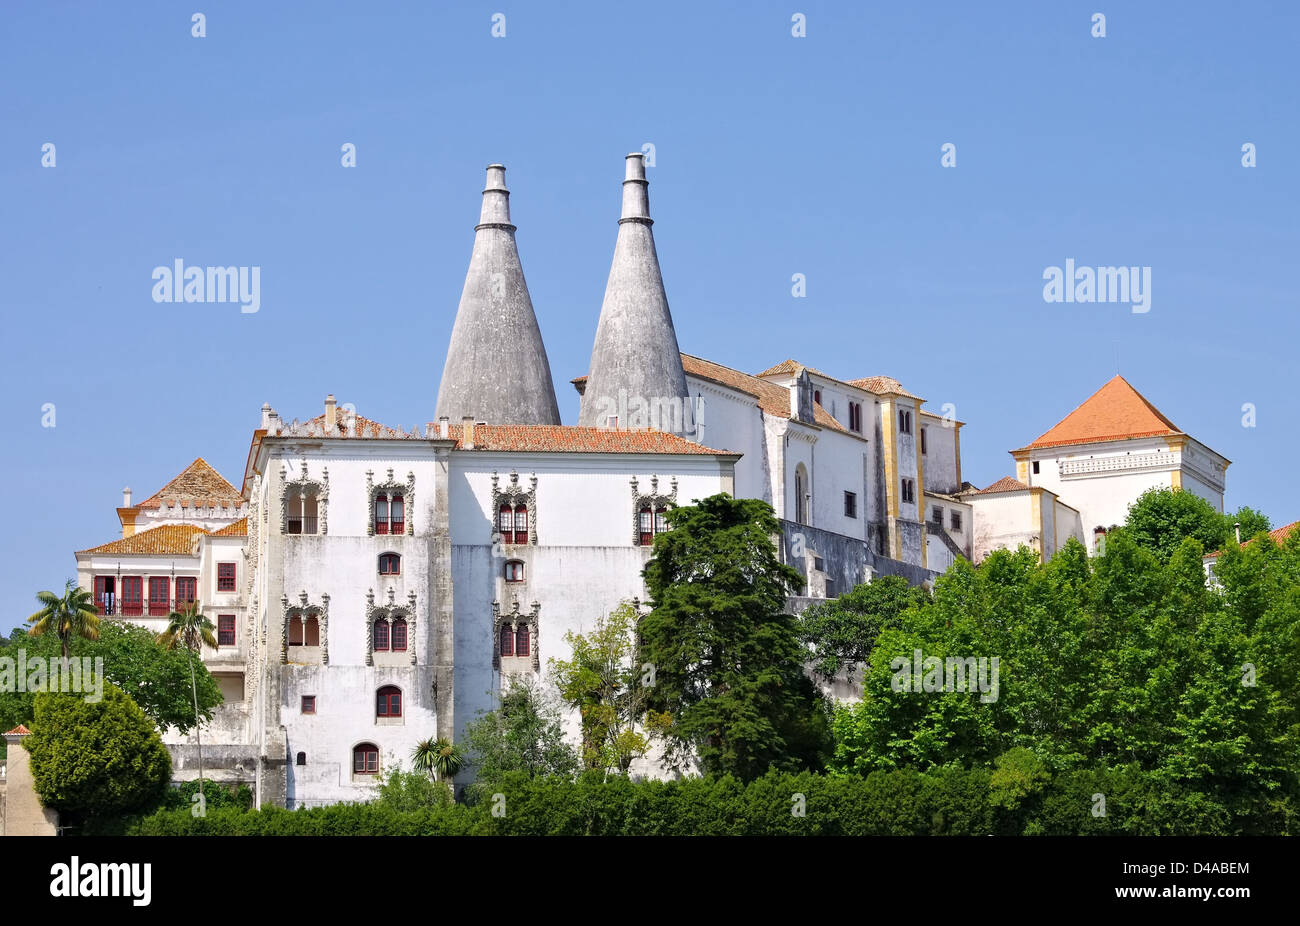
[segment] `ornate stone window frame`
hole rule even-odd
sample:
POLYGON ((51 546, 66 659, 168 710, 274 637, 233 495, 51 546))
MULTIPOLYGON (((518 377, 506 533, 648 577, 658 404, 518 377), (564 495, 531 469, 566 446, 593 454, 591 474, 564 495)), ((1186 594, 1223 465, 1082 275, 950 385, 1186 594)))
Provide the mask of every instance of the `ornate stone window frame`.
POLYGON ((501 670, 500 635, 502 627, 509 625, 513 632, 521 622, 528 626, 532 667, 535 672, 540 672, 539 622, 540 604, 533 600, 529 612, 523 612, 517 598, 512 603, 510 612, 502 613, 500 601, 494 601, 492 605, 493 613, 493 631, 492 635, 493 657, 492 663, 494 669, 501 670))
POLYGON ((652 475, 650 481, 650 493, 640 493, 638 480, 635 476, 631 478, 630 483, 633 500, 632 513, 633 539, 634 545, 641 547, 640 515, 641 509, 648 506, 653 513, 657 507, 675 507, 677 503, 678 484, 675 476, 671 477, 671 488, 668 494, 659 493, 659 481, 657 475, 652 475))
MULTIPOLYGON (((519 475, 517 471, 511 471, 508 485, 501 487, 498 473, 494 471, 491 477, 491 516, 494 536, 500 537, 499 511, 502 504, 509 504, 512 508, 525 507, 528 514, 528 545, 533 546, 537 545, 537 477, 535 473, 530 475, 529 488, 525 489, 519 482, 519 475)), ((519 544, 510 544, 507 546, 519 546, 519 544)))
POLYGON ((298 596, 299 604, 291 606, 287 594, 281 596, 282 610, 282 643, 280 660, 281 664, 288 664, 288 641, 290 620, 294 617, 305 619, 309 617, 316 617, 319 625, 322 664, 328 664, 328 617, 330 596, 326 593, 321 594, 321 604, 317 605, 310 604, 308 594, 304 589, 298 596))
POLYGON ((365 665, 370 666, 374 665, 373 658, 373 629, 375 620, 382 618, 391 620, 396 617, 402 617, 407 623, 407 647, 410 665, 417 665, 417 627, 416 594, 413 590, 407 594, 406 604, 400 605, 396 603, 395 590, 390 587, 387 592, 387 604, 376 605, 373 589, 368 589, 366 597, 365 618, 365 665))
POLYGON ((315 495, 318 507, 319 535, 327 535, 327 521, 329 482, 328 468, 323 468, 321 481, 309 479, 306 459, 301 462, 301 477, 292 480, 288 478, 288 465, 282 465, 281 472, 283 487, 280 497, 280 534, 288 536, 300 536, 288 534, 288 502, 291 494, 295 489, 303 498, 309 490, 315 495))
POLYGON ((403 495, 404 536, 414 536, 414 519, 415 477, 413 472, 408 471, 406 481, 401 483, 394 479, 393 468, 389 467, 386 472, 387 476, 386 481, 377 484, 373 482, 373 470, 366 470, 366 490, 368 499, 366 516, 367 536, 374 536, 374 514, 376 497, 382 493, 399 493, 403 495))

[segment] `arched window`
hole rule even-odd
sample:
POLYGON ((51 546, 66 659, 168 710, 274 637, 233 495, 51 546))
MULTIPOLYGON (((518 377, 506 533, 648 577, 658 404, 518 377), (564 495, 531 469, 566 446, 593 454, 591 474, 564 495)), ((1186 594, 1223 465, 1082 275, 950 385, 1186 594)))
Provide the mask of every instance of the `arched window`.
POLYGON ((514 656, 514 636, 513 627, 508 624, 502 624, 500 631, 500 656, 514 656))
POLYGON ((389 504, 387 495, 381 494, 375 498, 374 522, 374 530, 375 534, 385 535, 389 533, 389 504))
POLYGON ((296 766, 306 766, 306 752, 298 752, 296 756, 296 766))
POLYGON ((400 575, 400 555, 393 553, 380 554, 379 561, 379 575, 400 575))
POLYGON ((319 621, 317 617, 313 616, 308 616, 303 623, 303 646, 319 646, 320 642, 319 621))
POLYGON ((515 633, 515 655, 520 656, 530 656, 530 643, 529 628, 526 623, 520 623, 515 633))
POLYGON ((401 692, 396 686, 384 686, 378 690, 376 700, 376 717, 381 718, 393 718, 402 716, 401 692))
POLYGON ((404 497, 400 494, 393 494, 390 499, 390 533, 398 535, 405 533, 404 514, 404 497))
POLYGON ((808 481, 806 467, 801 463, 796 467, 795 482, 795 521, 802 524, 808 523, 808 481))
POLYGON ((407 649, 407 623, 404 618, 397 617, 392 620, 391 624, 390 641, 391 651, 396 652, 405 652, 407 649))
POLYGON ((525 544, 529 542, 528 511, 526 505, 513 506, 504 502, 498 509, 498 529, 502 537, 502 542, 506 543, 525 544))
POLYGON ((372 630, 372 648, 374 652, 385 652, 389 651, 390 643, 390 628, 389 621, 385 618, 377 618, 374 622, 372 630))
POLYGON ((353 748, 353 774, 377 774, 379 770, 379 756, 377 747, 370 743, 362 743, 353 748))
POLYGON ((821 394, 820 390, 814 390, 814 402, 820 405, 822 400, 821 398, 821 394))
POLYGON ((292 616, 289 621, 288 640, 288 646, 299 646, 303 645, 303 621, 301 617, 297 616, 292 616))
POLYGON ((516 560, 510 560, 505 563, 504 572, 504 577, 507 582, 522 582, 524 579, 524 565, 522 561, 516 560))
POLYGON ((665 533, 668 529, 666 518, 667 508, 661 504, 653 508, 648 504, 640 508, 638 515, 638 532, 640 545, 647 546, 652 544, 655 535, 665 533))

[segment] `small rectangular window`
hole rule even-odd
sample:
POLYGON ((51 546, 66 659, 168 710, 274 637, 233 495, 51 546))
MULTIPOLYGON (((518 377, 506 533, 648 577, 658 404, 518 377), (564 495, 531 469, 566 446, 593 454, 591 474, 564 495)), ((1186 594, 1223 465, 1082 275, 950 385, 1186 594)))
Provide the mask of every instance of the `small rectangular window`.
POLYGON ((236 591, 236 563, 217 563, 217 591, 236 591))
POLYGON ((939 506, 934 506, 932 510, 932 516, 931 520, 937 524, 942 525, 943 521, 943 509, 939 506))
POLYGON ((952 510, 950 514, 950 519, 951 529, 959 531, 962 529, 962 519, 961 512, 957 510, 952 510))
POLYGON ((851 518, 857 518, 856 493, 846 491, 844 494, 844 502, 845 516, 851 518))
POLYGON ((301 698, 301 714, 316 714, 316 696, 312 695, 303 695, 301 698))
POLYGON ((1039 461, 1032 461, 1032 471, 1035 475, 1040 473, 1040 465, 1039 461))
POLYGON ((236 642, 236 628, 235 615, 218 615, 218 646, 234 646, 236 642))
POLYGON ((922 455, 927 454, 927 428, 921 426, 920 431, 920 446, 922 455))

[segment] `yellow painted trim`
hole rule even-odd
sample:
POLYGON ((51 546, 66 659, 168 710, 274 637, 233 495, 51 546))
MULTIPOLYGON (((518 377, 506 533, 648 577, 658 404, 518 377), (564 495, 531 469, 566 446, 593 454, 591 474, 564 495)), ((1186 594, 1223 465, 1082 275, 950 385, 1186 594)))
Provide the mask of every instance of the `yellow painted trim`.
POLYGON ((891 551, 891 558, 900 559, 901 545, 896 522, 899 514, 900 490, 897 457, 897 426, 895 405, 891 399, 883 399, 880 404, 882 420, 882 451, 886 498, 886 523, 889 534, 889 547, 891 551))
POLYGON ((1181 470, 1173 470, 1171 473, 1171 484, 1173 489, 1178 490, 1182 490, 1182 475, 1181 470))
POLYGON ((954 430, 955 463, 956 467, 956 484, 959 492, 963 484, 961 469, 960 434, 960 429, 959 427, 954 430))
POLYGON ((1042 559, 1043 554, 1043 536, 1045 531, 1042 514, 1042 489, 1035 488, 1031 490, 1031 523, 1035 523, 1039 528, 1038 539, 1033 545, 1042 559))
POLYGON ((1165 439, 1170 450, 1176 450, 1180 451, 1185 448, 1188 439, 1184 436, 1167 436, 1165 439))
POLYGON ((1028 461, 1024 460, 1018 460, 1017 463, 1016 477, 1018 481, 1028 484, 1029 480, 1028 475, 1028 461))
POLYGON ((918 519, 921 525, 921 564, 923 568, 928 568, 928 531, 926 527, 926 503, 925 498, 923 457, 920 451, 920 401, 915 403, 915 420, 917 424, 914 445, 917 482, 916 495, 917 499, 918 519))

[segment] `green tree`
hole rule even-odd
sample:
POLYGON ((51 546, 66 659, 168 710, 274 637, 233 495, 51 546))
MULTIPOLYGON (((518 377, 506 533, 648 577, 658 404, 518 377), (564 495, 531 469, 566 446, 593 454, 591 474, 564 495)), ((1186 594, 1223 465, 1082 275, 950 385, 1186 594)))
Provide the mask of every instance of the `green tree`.
POLYGON ((399 768, 392 768, 385 774, 379 786, 376 802, 399 812, 414 812, 435 807, 447 807, 455 802, 451 787, 445 780, 434 780, 427 772, 415 771, 405 771, 399 768))
POLYGON ((533 777, 555 775, 572 776, 579 768, 578 756, 565 738, 558 706, 549 699, 539 684, 530 677, 511 677, 507 689, 501 694, 498 709, 484 713, 466 726, 465 742, 476 772, 476 782, 467 789, 471 797, 476 798, 486 793, 509 772, 521 772, 533 777))
POLYGON ((1235 539, 1235 530, 1238 525, 1240 529, 1241 542, 1243 543, 1261 533, 1267 533, 1272 530, 1270 519, 1264 514, 1255 509, 1243 505, 1235 512, 1225 515, 1228 525, 1234 530, 1232 535, 1235 539))
POLYGON ((881 576, 869 583, 861 584, 838 598, 808 607, 798 618, 799 641, 810 649, 813 655, 813 669, 824 678, 833 679, 843 672, 852 673, 865 664, 876 639, 883 630, 897 626, 899 616, 908 606, 925 601, 927 595, 923 589, 910 587, 904 578, 897 576, 881 576))
POLYGON ((182 611, 173 611, 168 616, 168 625, 158 638, 159 644, 165 649, 175 649, 179 644, 188 654, 193 705, 194 728, 196 736, 199 770, 199 791, 201 799, 203 794, 203 766, 200 712, 196 679, 195 662, 201 662, 200 651, 204 645, 216 650, 218 644, 214 633, 215 627, 209 619, 203 615, 199 603, 195 601, 182 611))
POLYGON ((102 700, 90 703, 81 695, 43 692, 36 697, 32 733, 23 744, 29 752, 35 787, 45 805, 69 813, 91 817, 112 815, 148 807, 161 800, 171 774, 170 758, 154 725, 130 698, 114 686, 106 686, 102 700))
MULTIPOLYGON (((162 730, 173 726, 184 735, 194 724, 193 696, 188 675, 193 664, 185 650, 163 650, 157 644, 155 634, 136 624, 113 620, 101 621, 97 639, 73 638, 70 645, 72 658, 102 658, 105 678, 128 694, 162 730)), ((0 655, 19 661, 19 649, 28 657, 57 658, 62 642, 51 634, 33 638, 25 634, 15 634, 6 647, 0 647, 0 655)), ((21 723, 30 724, 33 718, 33 692, 0 691, 0 729, 9 729, 21 723)), ((199 715, 203 722, 210 721, 214 708, 223 701, 218 687, 205 666, 197 665, 196 670, 199 715)))
POLYGON ((564 640, 571 648, 572 658, 568 660, 551 659, 548 666, 562 701, 579 712, 582 725, 584 766, 626 775, 632 762, 646 753, 650 742, 639 728, 643 721, 655 726, 656 716, 646 717, 645 704, 653 679, 643 679, 643 671, 637 660, 636 628, 639 614, 630 602, 625 602, 606 617, 598 617, 594 628, 588 634, 566 633, 564 640))
POLYGON ((445 738, 434 739, 430 738, 419 742, 413 750, 412 761, 416 769, 439 780, 454 778, 464 764, 464 753, 462 748, 445 738))
POLYGON ((36 597, 43 605, 42 609, 28 618, 30 624, 29 635, 36 637, 51 632, 60 640, 62 657, 66 659, 69 655, 69 643, 75 636, 93 640, 98 637, 100 621, 91 593, 76 586, 75 580, 70 579, 66 582, 64 595, 60 597, 51 591, 39 591, 36 597))
POLYGON ((668 511, 669 531, 654 538, 653 557, 643 570, 653 609, 640 621, 641 662, 653 665, 655 678, 646 707, 668 717, 661 735, 667 761, 683 768, 696 755, 708 774, 730 774, 747 781, 770 769, 791 770, 821 766, 829 743, 829 721, 825 703, 802 668, 808 652, 799 644, 794 618, 784 612, 785 596, 804 582, 796 570, 779 562, 772 538, 780 529, 770 506, 759 500, 739 500, 723 494, 668 511))
POLYGON ((1195 493, 1178 489, 1154 488, 1146 491, 1131 505, 1124 525, 1137 545, 1155 554, 1160 561, 1168 561, 1184 538, 1193 537, 1208 551, 1219 550, 1231 536, 1231 523, 1210 503, 1195 493))

